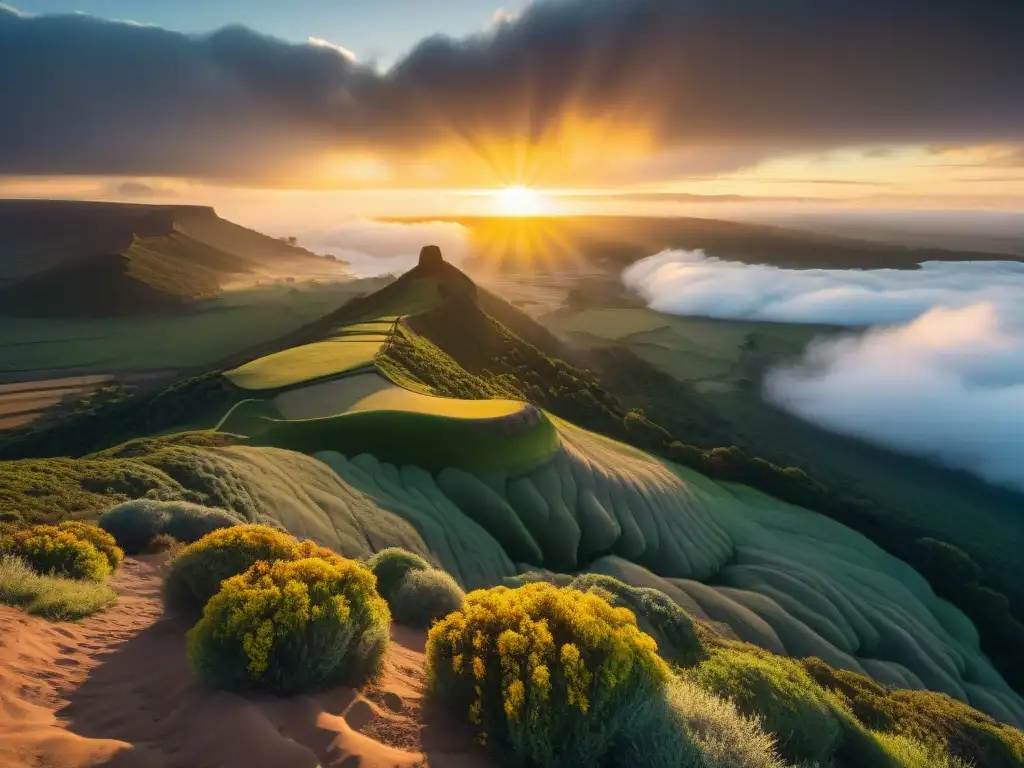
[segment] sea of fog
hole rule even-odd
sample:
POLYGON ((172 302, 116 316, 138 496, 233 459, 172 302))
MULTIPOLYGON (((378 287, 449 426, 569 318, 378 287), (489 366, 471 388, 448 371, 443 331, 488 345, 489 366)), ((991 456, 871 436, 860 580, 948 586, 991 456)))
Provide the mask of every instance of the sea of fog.
POLYGON ((446 260, 457 265, 461 264, 468 252, 468 239, 466 231, 461 225, 448 222, 401 223, 363 219, 349 219, 330 229, 303 233, 298 244, 315 252, 329 254, 348 263, 353 276, 361 278, 403 273, 417 264, 420 249, 427 244, 434 244, 440 247, 446 260))
POLYGON ((724 261, 699 252, 666 251, 627 267, 622 282, 644 295, 652 308, 666 313, 717 318, 829 324, 859 327, 848 335, 812 343, 799 362, 771 371, 765 380, 764 397, 796 415, 830 429, 969 471, 990 481, 1024 490, 1024 264, 1013 262, 926 262, 916 270, 796 270, 724 261))

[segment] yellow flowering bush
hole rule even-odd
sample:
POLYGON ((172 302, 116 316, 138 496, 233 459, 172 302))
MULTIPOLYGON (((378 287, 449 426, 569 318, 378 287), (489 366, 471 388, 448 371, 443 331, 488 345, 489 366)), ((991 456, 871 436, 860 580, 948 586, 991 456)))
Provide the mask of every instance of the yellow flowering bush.
POLYGON ((111 570, 115 570, 123 561, 124 553, 112 535, 95 525, 79 521, 65 521, 58 524, 59 529, 70 533, 80 539, 89 542, 101 552, 107 560, 111 570))
POLYGON ((469 593, 462 608, 432 626, 427 641, 427 671, 432 692, 464 710, 484 741, 499 747, 510 765, 561 766, 566 755, 572 755, 574 767, 603 765, 639 725, 635 714, 647 710, 643 703, 661 693, 670 674, 652 638, 639 630, 633 612, 612 606, 598 595, 538 582, 515 589, 501 587, 469 593))
POLYGON ((202 679, 213 686, 235 690, 251 689, 283 694, 309 691, 339 683, 359 683, 379 670, 389 634, 390 617, 386 602, 376 593, 374 575, 361 564, 335 556, 329 560, 317 557, 271 563, 258 562, 242 574, 227 579, 218 593, 205 606, 202 618, 188 634, 187 649, 191 664, 202 679))
POLYGON ((293 537, 269 526, 255 525, 239 525, 213 531, 192 544, 180 550, 173 560, 165 582, 165 597, 170 605, 180 610, 198 613, 219 590, 224 579, 241 574, 259 561, 294 560, 304 555, 298 550, 298 544, 293 537))
POLYGON ((6 552, 20 558, 37 573, 73 579, 85 579, 95 581, 104 581, 112 570, 106 556, 90 542, 82 539, 70 532, 51 525, 40 525, 18 531, 5 538, 3 547, 6 552))

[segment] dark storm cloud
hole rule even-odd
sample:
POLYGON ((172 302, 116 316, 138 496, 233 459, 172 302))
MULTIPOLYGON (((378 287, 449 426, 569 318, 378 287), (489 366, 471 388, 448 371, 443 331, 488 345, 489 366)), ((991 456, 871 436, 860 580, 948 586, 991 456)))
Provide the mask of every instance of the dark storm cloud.
POLYGON ((397 150, 455 138, 472 143, 483 135, 517 134, 538 141, 567 113, 648 126, 659 147, 742 146, 745 152, 899 142, 957 143, 1024 140, 1024 3, 1017 0, 773 0, 573 0, 534 3, 516 19, 466 40, 428 38, 388 73, 379 73, 323 45, 293 45, 235 26, 203 36, 187 36, 159 28, 102 21, 82 15, 28 17, 0 7, 0 173, 112 173, 257 176, 327 148, 353 143, 397 150))

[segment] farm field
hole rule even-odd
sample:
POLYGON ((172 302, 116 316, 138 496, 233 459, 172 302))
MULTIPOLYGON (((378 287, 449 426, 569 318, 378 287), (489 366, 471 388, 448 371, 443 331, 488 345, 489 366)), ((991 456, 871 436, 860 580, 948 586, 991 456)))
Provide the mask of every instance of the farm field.
POLYGON ((114 380, 112 376, 96 375, 94 376, 77 376, 55 379, 0 385, 0 429, 12 428, 29 422, 47 409, 62 402, 67 398, 84 395, 114 380))
POLYGON ((573 344, 590 347, 613 345, 626 347, 643 359, 681 381, 694 382, 727 382, 746 377, 753 377, 766 361, 799 354, 811 340, 840 331, 832 326, 734 321, 668 315, 642 308, 586 309, 577 312, 564 308, 539 317, 538 321, 573 344))

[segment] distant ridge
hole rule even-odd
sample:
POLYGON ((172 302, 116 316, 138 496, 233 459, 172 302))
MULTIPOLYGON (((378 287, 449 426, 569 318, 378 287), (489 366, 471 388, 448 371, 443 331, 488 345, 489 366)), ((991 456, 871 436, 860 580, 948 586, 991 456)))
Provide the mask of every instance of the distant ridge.
POLYGON ((242 277, 279 279, 308 275, 341 277, 345 274, 342 263, 221 219, 212 207, 186 205, 150 205, 73 201, 30 200, 0 200, 0 313, 18 316, 120 316, 172 310, 216 295, 227 284, 242 277))

